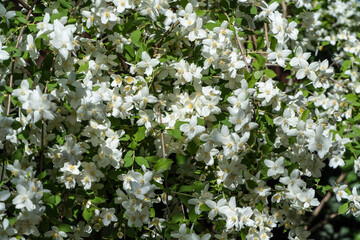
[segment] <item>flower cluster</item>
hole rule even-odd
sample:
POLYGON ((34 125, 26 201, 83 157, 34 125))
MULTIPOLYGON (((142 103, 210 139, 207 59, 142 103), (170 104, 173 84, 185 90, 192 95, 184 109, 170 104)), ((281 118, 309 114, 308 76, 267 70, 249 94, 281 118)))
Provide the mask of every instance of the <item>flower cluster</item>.
POLYGON ((312 212, 319 212, 324 204, 320 204, 321 196, 332 193, 338 202, 345 201, 337 213, 360 216, 360 196, 355 185, 343 183, 342 174, 335 185, 322 185, 328 178, 324 171, 339 169, 357 179, 360 167, 359 123, 360 63, 360 35, 355 32, 359 18, 354 10, 360 8, 358 1, 313 1, 307 0, 285 1, 233 0, 229 1, 107 0, 83 1, 41 1, 33 6, 26 2, 16 1, 8 6, 0 5, 0 111, 0 146, 2 162, 0 200, 0 239, 24 239, 28 237, 63 239, 108 238, 181 239, 282 239, 306 239, 311 235, 312 212))

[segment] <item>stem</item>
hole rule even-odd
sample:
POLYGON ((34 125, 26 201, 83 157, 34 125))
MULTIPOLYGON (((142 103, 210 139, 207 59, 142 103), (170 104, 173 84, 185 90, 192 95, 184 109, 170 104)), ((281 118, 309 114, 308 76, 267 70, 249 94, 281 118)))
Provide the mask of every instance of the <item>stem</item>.
POLYGON ((269 43, 268 29, 268 25, 265 21, 264 23, 264 27, 265 33, 266 44, 267 48, 271 47, 269 45, 270 41, 269 43))
MULTIPOLYGON (((313 221, 320 213, 321 211, 324 207, 326 203, 330 200, 332 193, 329 191, 321 201, 319 205, 314 211, 308 221, 306 227, 305 225, 305 230, 306 230, 310 227, 308 227, 313 221)), ((337 185, 338 184, 344 180, 346 176, 346 173, 342 173, 338 178, 336 181, 337 185)), ((315 225, 312 229, 315 227, 316 227, 315 225)))
POLYGON ((75 4, 70 13, 71 16, 73 16, 75 11, 77 7, 80 3, 80 0, 78 0, 75 4))
MULTIPOLYGON (((240 49, 243 59, 245 63, 246 70, 249 72, 250 72, 249 69, 248 63, 247 63, 245 51, 243 46, 241 42, 237 32, 236 29, 235 30, 236 41, 240 49)), ((228 15, 219 3, 216 3, 216 4, 221 10, 227 18, 229 23, 231 23, 230 17, 228 15)), ((234 24, 232 24, 234 27, 235 28, 235 27, 234 24)))
POLYGON ((281 2, 283 10, 283 17, 286 18, 287 16, 287 8, 285 0, 282 0, 282 4, 281 2))
MULTIPOLYGON (((11 70, 9 86, 11 88, 13 87, 14 75, 15 64, 15 60, 16 59, 12 58, 11 63, 11 70)), ((10 112, 11 104, 11 99, 12 95, 10 92, 8 95, 8 99, 6 112, 6 116, 9 116, 10 112)), ((26 25, 23 25, 21 28, 15 47, 16 49, 19 47, 20 41, 26 25)), ((28 21, 33 11, 34 6, 36 6, 36 4, 37 0, 35 0, 32 7, 28 12, 26 17, 26 21, 28 21)), ((4 177, 5 165, 5 161, 3 161, 2 166, 2 170, 0 182, 2 182, 4 177)), ((4 142, 4 151, 6 151, 6 142, 4 142)))
MULTIPOLYGON (((42 120, 41 137, 41 144, 40 161, 40 174, 43 170, 44 155, 45 131, 45 123, 43 119, 42 120)), ((56 55, 54 55, 52 64, 50 68, 50 73, 54 72, 53 71, 56 57, 56 55)), ((47 82, 49 81, 46 81, 44 90, 44 94, 48 93, 47 92, 47 82)))
POLYGON ((308 231, 313 232, 314 232, 314 231, 327 223, 331 220, 335 218, 337 215, 338 217, 338 213, 335 213, 331 214, 328 218, 321 221, 308 231))
POLYGON ((175 27, 179 25, 179 21, 178 19, 175 23, 174 22, 161 38, 155 45, 155 50, 153 56, 156 57, 163 40, 168 36, 175 27))
POLYGON ((26 3, 21 0, 10 0, 15 3, 14 4, 18 3, 28 10, 28 11, 32 11, 31 7, 26 3))

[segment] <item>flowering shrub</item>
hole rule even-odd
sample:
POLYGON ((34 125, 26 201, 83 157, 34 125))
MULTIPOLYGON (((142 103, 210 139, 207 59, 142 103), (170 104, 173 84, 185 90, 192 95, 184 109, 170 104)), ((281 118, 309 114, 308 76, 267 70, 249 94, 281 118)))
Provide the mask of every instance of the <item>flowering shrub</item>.
POLYGON ((328 219, 344 214, 360 217, 360 197, 354 184, 360 171, 359 110, 360 79, 358 68, 360 64, 359 6, 356 1, 299 0, 293 1, 227 0, 191 1, 147 0, 29 1, 13 0, 0 3, 0 146, 1 152, 0 239, 248 239, 306 239, 321 226, 314 221, 331 197, 340 203, 328 219), (334 173, 336 181, 329 181, 328 172, 334 173))

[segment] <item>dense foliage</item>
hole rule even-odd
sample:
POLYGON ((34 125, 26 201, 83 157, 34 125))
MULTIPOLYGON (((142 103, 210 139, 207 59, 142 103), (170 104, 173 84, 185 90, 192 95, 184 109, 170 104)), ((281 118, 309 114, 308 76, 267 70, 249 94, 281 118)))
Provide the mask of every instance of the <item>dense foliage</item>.
POLYGON ((360 216, 360 198, 356 184, 360 167, 359 121, 360 63, 359 5, 357 1, 205 0, 86 0, 82 1, 14 0, 0 3, 0 142, 1 156, 0 239, 234 239, 290 239, 327 238, 326 231, 316 232, 324 226, 334 238, 354 237, 356 233, 335 233, 328 223, 344 214, 354 219, 360 216))

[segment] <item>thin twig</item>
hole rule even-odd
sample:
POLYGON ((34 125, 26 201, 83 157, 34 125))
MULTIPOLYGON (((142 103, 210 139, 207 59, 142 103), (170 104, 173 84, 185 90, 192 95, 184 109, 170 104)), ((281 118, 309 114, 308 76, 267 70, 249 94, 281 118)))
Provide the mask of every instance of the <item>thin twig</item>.
POLYGON ((179 20, 177 20, 177 21, 170 26, 170 27, 164 34, 161 38, 155 45, 155 50, 153 56, 156 57, 160 47, 163 41, 170 33, 175 27, 179 25, 179 20))
POLYGON ((334 213, 332 214, 327 218, 321 221, 309 230, 310 232, 314 232, 314 231, 327 223, 331 220, 335 218, 337 215, 338 217, 338 213, 334 213))
POLYGON ((71 16, 73 16, 75 11, 77 7, 80 3, 80 0, 78 0, 75 4, 70 13, 71 16))
MULTIPOLYGON (((43 170, 44 154, 45 136, 45 122, 42 118, 41 135, 41 144, 40 161, 40 174, 43 170)), ((50 68, 50 75, 53 72, 54 68, 55 61, 56 59, 56 55, 54 55, 52 64, 50 68)), ((49 81, 46 81, 44 90, 44 94, 48 93, 47 92, 47 82, 49 81)))
POLYGON ((14 4, 18 3, 28 10, 28 11, 32 11, 31 7, 26 3, 21 0, 10 0, 15 3, 14 4))
MULTIPOLYGON (((12 58, 11 63, 11 69, 9 87, 11 88, 13 87, 14 75, 15 64, 15 60, 16 59, 12 58)), ((23 25, 21 28, 15 47, 16 49, 19 47, 20 41, 26 25, 23 25)), ((6 115, 7 117, 10 113, 11 103, 11 99, 12 95, 10 92, 8 95, 8 101, 7 106, 6 115)), ((32 7, 28 12, 26 17, 26 21, 28 21, 33 11, 33 9, 36 5, 37 0, 35 0, 32 7)), ((4 177, 5 165, 5 161, 3 161, 2 164, 2 170, 0 182, 2 182, 4 177)), ((4 144, 4 152, 6 149, 6 141, 4 144)))
MULTIPOLYGON (((330 200, 332 193, 331 191, 328 191, 324 198, 322 199, 320 203, 317 207, 312 214, 312 215, 309 219, 306 226, 305 225, 305 230, 307 230, 309 225, 312 223, 315 218, 319 215, 321 211, 329 200, 330 200)), ((346 177, 346 173, 342 173, 338 178, 336 181, 337 184, 341 183, 344 179, 346 177)))
POLYGON ((271 47, 269 46, 270 42, 269 43, 268 29, 268 25, 265 21, 264 23, 264 27, 265 33, 266 44, 267 48, 271 47))
MULTIPOLYGON (((158 42, 157 42, 155 46, 155 50, 153 56, 154 58, 157 57, 157 54, 161 45, 163 41, 170 33, 180 22, 177 20, 176 22, 171 25, 171 26, 158 42)), ((161 138, 162 154, 163 158, 166 158, 165 145, 163 130, 161 130, 160 137, 161 138)), ((168 199, 168 195, 166 192, 166 215, 165 217, 167 222, 169 219, 169 208, 168 199)), ((159 122, 161 126, 162 124, 162 119, 160 102, 157 104, 158 106, 159 122)), ((167 179, 165 179, 165 189, 168 189, 167 179)), ((152 86, 154 89, 155 92, 156 90, 156 89, 154 84, 152 81, 152 86)), ((165 234, 163 239, 165 240, 165 234)))
MULTIPOLYGON (((246 56, 244 48, 241 42, 237 32, 235 28, 235 33, 236 41, 240 49, 243 59, 245 63, 245 66, 247 71, 250 72, 249 70, 249 66, 248 65, 246 56)), ((227 18, 229 23, 231 23, 230 17, 228 15, 219 3, 217 3, 217 5, 221 10, 227 18)), ((233 24, 234 28, 236 27, 233 24)))
POLYGON ((285 0, 282 0, 282 4, 281 2, 283 10, 283 18, 286 18, 287 16, 287 8, 285 0))

